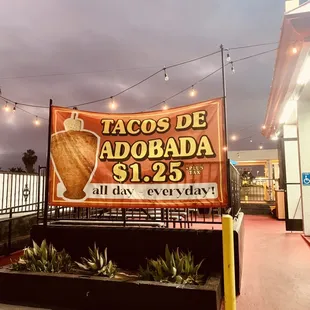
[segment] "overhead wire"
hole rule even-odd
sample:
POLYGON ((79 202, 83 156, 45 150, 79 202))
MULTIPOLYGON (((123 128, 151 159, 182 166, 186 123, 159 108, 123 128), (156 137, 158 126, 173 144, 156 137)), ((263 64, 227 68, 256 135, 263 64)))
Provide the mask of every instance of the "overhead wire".
POLYGON ((234 47, 228 48, 226 49, 230 50, 235 50, 249 48, 258 47, 272 45, 279 44, 279 42, 270 42, 268 43, 264 43, 258 44, 248 45, 234 47))
POLYGON ((181 62, 171 65, 164 67, 161 69, 148 76, 140 81, 125 89, 113 95, 109 96, 99 99, 75 105, 69 106, 70 107, 77 107, 86 105, 103 101, 107 100, 111 98, 114 98, 124 93, 141 84, 150 79, 161 72, 165 71, 165 70, 177 67, 186 64, 200 60, 204 58, 209 57, 216 54, 220 52, 219 50, 196 58, 181 62))
MULTIPOLYGON (((222 66, 212 72, 201 79, 195 82, 190 86, 185 88, 171 96, 167 98, 166 98, 160 102, 153 105, 146 109, 147 110, 151 109, 161 104, 165 103, 169 100, 186 91, 190 89, 191 87, 196 85, 206 79, 210 77, 222 69, 222 66)), ((273 49, 259 53, 241 58, 238 59, 229 63, 225 64, 225 67, 233 63, 239 62, 245 60, 258 56, 269 53, 278 49, 276 48, 274 49, 273 49)))
MULTIPOLYGON (((129 87, 117 93, 113 96, 109 96, 99 99, 83 103, 76 105, 68 107, 77 107, 106 100, 116 97, 141 84, 166 69, 172 68, 186 64, 192 62, 217 54, 220 51, 216 51, 209 54, 204 55, 200 57, 195 58, 185 61, 174 64, 163 68, 157 71, 145 78, 129 87)), ((164 100, 149 107, 147 110, 151 109, 171 99, 188 90, 199 83, 210 77, 222 69, 222 67, 220 67, 204 77, 193 83, 189 86, 174 94, 170 96, 164 100)), ((45 106, 36 105, 18 102, 12 100, 1 95, 0 94, 0 98, 13 104, 17 107, 22 111, 31 115, 37 116, 37 115, 25 110, 20 107, 21 106, 40 108, 49 108, 45 106)), ((249 56, 243 57, 226 64, 224 65, 226 66, 232 63, 236 63, 245 60, 258 56, 269 53, 273 51, 277 50, 277 48, 273 49, 254 54, 249 56)), ((238 47, 240 48, 253 47, 254 45, 250 46, 238 47)), ((270 44, 272 43, 267 43, 265 44, 255 45, 260 46, 270 44)), ((39 117, 39 118, 47 120, 46 118, 39 117)))

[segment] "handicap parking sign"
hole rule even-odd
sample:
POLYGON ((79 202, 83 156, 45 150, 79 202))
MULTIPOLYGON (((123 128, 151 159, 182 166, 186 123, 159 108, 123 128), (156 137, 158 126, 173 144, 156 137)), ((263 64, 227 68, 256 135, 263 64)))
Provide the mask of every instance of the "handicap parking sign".
POLYGON ((310 172, 306 172, 302 173, 302 184, 305 186, 310 186, 310 172))

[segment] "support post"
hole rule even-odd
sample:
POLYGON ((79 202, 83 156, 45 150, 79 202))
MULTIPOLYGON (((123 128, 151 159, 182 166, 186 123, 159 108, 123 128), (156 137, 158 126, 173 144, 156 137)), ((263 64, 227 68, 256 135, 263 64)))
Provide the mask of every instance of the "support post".
POLYGON ((233 214, 235 213, 234 208, 231 204, 231 196, 230 175, 230 162, 228 158, 228 129, 227 131, 228 123, 227 111, 226 100, 227 93, 226 90, 226 77, 225 70, 226 64, 225 66, 224 52, 225 50, 223 45, 221 43, 220 47, 221 53, 221 58, 222 78, 222 91, 223 103, 224 123, 224 143, 226 148, 225 159, 225 163, 227 171, 227 182, 228 202, 228 208, 231 207, 232 213, 233 214))
POLYGON ((223 257, 224 283, 224 294, 225 310, 236 310, 236 302, 235 279, 235 272, 234 251, 233 228, 233 218, 229 215, 223 215, 222 220, 222 235, 223 257))
POLYGON ((44 228, 48 227, 47 226, 48 208, 48 202, 49 192, 48 194, 49 186, 49 182, 50 162, 50 148, 51 140, 52 112, 52 106, 53 102, 51 98, 50 100, 49 105, 49 117, 48 136, 48 142, 47 153, 46 172, 45 190, 45 194, 44 213, 44 228))

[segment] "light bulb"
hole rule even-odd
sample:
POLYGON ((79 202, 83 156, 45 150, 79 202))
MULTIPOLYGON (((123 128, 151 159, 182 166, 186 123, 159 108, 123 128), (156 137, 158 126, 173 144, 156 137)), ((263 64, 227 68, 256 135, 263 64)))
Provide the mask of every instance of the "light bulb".
POLYGON ((168 110, 168 106, 164 101, 164 104, 162 108, 164 110, 168 110))
POLYGON ((231 59, 229 52, 227 54, 227 58, 226 59, 228 63, 229 61, 230 63, 231 59))
POLYGON ((259 149, 263 149, 263 145, 261 144, 260 143, 259 149))
POLYGON ((234 73, 235 73, 235 69, 232 61, 231 64, 231 72, 234 73))
POLYGON ((35 126, 39 126, 40 125, 40 121, 36 115, 36 117, 34 121, 35 126))
POLYGON ((193 97, 196 95, 196 90, 195 90, 193 85, 190 92, 190 96, 193 97))
POLYGON ((3 109, 7 112, 9 112, 10 108, 8 104, 8 103, 7 101, 3 109))
POLYGON ((117 106, 115 102, 114 103, 114 99, 115 98, 111 97, 110 109, 113 110, 115 110, 117 106))
POLYGON ((298 49, 295 47, 292 48, 292 53, 295 54, 298 52, 298 49))
POLYGON ((164 68, 164 73, 165 81, 169 81, 169 77, 166 71, 166 68, 164 68))
POLYGON ((262 125, 262 128, 263 130, 266 129, 266 125, 262 125))
POLYGON ((251 144, 253 141, 251 137, 250 142, 251 144))
POLYGON ((229 150, 228 149, 228 147, 224 146, 223 149, 225 151, 229 150))
POLYGON ((232 141, 236 141, 237 140, 237 136, 236 135, 232 135, 231 138, 232 141))

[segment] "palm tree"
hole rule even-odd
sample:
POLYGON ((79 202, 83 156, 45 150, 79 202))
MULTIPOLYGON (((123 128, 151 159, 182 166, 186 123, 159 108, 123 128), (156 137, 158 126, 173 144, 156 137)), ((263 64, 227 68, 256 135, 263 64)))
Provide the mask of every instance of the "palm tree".
POLYGON ((35 151, 31 149, 28 149, 24 154, 22 158, 22 160, 25 166, 27 172, 30 173, 34 173, 34 166, 37 161, 37 156, 35 155, 35 151))

